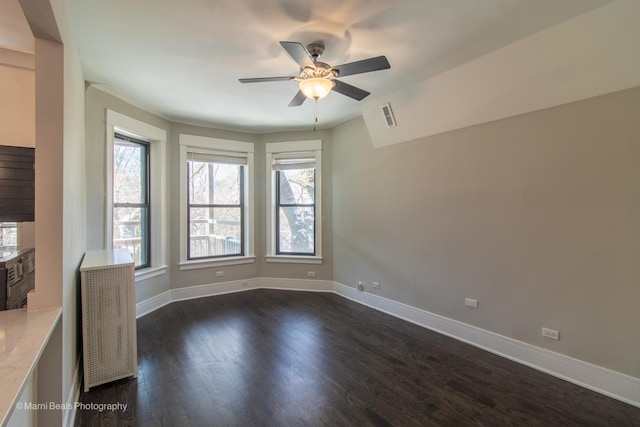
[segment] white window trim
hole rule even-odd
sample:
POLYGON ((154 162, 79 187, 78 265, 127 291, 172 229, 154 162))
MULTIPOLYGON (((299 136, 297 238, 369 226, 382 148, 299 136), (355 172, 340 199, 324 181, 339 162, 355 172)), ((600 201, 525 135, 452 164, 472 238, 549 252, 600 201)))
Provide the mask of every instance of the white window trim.
POLYGON ((267 243, 265 262, 310 264, 322 264, 322 155, 322 140, 309 140, 305 141, 298 141, 267 143, 265 148, 266 152, 266 180, 267 184, 266 193, 267 208, 266 217, 266 245, 267 243), (277 255, 275 238, 276 234, 275 225, 275 198, 276 194, 275 183, 275 173, 272 169, 273 158, 275 154, 282 154, 284 153, 312 153, 316 163, 315 178, 315 216, 316 220, 315 229, 315 255, 310 256, 298 255, 277 255))
POLYGON ((186 270, 190 270, 222 266, 237 265, 255 263, 255 256, 232 256, 232 257, 209 259, 203 259, 191 260, 179 263, 179 268, 181 271, 186 270))
POLYGON ((281 263, 304 264, 322 264, 324 258, 316 256, 301 256, 279 255, 267 255, 265 258, 266 262, 273 263, 281 263))
POLYGON ((151 254, 150 267, 138 270, 135 272, 136 282, 149 279, 166 273, 168 268, 166 249, 167 245, 166 194, 166 146, 167 132, 164 130, 113 111, 106 109, 106 173, 105 192, 106 196, 105 211, 105 244, 107 249, 113 249, 113 164, 114 132, 118 132, 150 143, 150 166, 152 177, 150 192, 151 226, 151 254))
POLYGON ((192 135, 179 134, 180 154, 180 261, 178 265, 180 270, 188 270, 251 263, 255 262, 255 252, 254 243, 255 239, 254 220, 254 144, 249 142, 222 139, 192 135), (186 160, 188 151, 196 152, 222 154, 229 156, 245 157, 247 161, 247 167, 245 171, 244 187, 245 195, 244 201, 245 223, 245 229, 244 256, 233 256, 221 258, 207 259, 187 260, 187 214, 186 210, 187 204, 187 179, 186 160))

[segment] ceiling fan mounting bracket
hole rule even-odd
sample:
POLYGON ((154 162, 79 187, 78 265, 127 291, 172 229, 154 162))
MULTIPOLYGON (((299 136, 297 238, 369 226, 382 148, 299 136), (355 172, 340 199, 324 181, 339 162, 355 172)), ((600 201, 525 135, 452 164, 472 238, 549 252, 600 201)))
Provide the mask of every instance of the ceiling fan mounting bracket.
POLYGON ((321 41, 317 41, 312 43, 311 43, 306 46, 307 51, 312 58, 313 58, 314 62, 318 59, 317 58, 323 54, 325 47, 324 43, 321 41))

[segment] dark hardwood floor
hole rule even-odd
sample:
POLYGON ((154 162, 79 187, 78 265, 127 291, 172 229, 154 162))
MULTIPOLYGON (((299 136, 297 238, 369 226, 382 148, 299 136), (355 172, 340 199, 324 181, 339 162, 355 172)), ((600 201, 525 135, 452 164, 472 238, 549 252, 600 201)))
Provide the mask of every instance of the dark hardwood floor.
POLYGON ((250 291, 174 303, 137 320, 139 377, 97 387, 81 396, 82 403, 127 403, 126 411, 78 410, 75 426, 418 426, 640 426, 640 409, 606 397, 468 345, 331 294, 267 290, 250 291))

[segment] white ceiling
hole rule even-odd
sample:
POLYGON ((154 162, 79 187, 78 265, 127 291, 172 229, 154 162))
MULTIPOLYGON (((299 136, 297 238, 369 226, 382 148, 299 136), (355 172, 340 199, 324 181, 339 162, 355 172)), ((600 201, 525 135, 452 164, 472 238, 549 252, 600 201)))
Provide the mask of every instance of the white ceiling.
POLYGON ((294 81, 240 84, 237 78, 296 75, 299 70, 297 65, 279 45, 279 41, 297 41, 304 45, 317 40, 323 40, 327 48, 320 60, 335 65, 381 55, 387 56, 392 69, 344 77, 344 81, 374 94, 360 103, 335 92, 318 102, 319 127, 331 126, 360 114, 362 106, 373 98, 426 79, 607 3, 612 0, 228 0, 68 0, 72 35, 78 48, 86 79, 101 89, 142 108, 173 121, 255 132, 307 129, 313 126, 313 102, 307 101, 300 107, 290 108, 286 106, 298 90, 294 81))

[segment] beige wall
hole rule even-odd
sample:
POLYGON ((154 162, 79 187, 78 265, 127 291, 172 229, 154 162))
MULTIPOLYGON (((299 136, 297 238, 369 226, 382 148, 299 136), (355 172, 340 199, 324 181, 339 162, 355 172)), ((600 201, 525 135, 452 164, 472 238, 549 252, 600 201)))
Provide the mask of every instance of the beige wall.
POLYGON ((337 282, 353 286, 357 280, 364 280, 370 293, 371 280, 382 283, 379 295, 639 378, 640 332, 640 313, 634 305, 640 298, 638 259, 640 255, 640 169, 637 162, 640 157, 640 88, 620 92, 375 150, 362 119, 355 119, 333 129, 333 193, 334 275, 337 282), (542 326, 560 330, 561 341, 551 341, 540 336, 542 326), (479 310, 464 307, 465 296, 480 300, 479 310))
POLYGON ((29 147, 35 147, 35 74, 33 69, 20 68, 0 62, 0 103, 0 144, 7 145, 29 147))
MULTIPOLYGON (((62 307, 63 315, 55 329, 61 332, 52 335, 38 364, 38 369, 48 367, 53 370, 47 381, 37 386, 38 401, 46 396, 55 401, 61 401, 71 383, 73 368, 79 354, 74 347, 77 330, 77 324, 74 317, 76 306, 65 306, 64 294, 75 287, 74 278, 66 275, 70 254, 64 254, 64 175, 65 117, 63 113, 65 103, 64 80, 64 54, 63 45, 55 41, 35 38, 35 92, 36 96, 35 111, 35 132, 37 149, 35 153, 35 227, 36 265, 35 280, 36 304, 37 308, 52 307, 62 307), (68 329, 62 332, 61 323, 67 321, 68 329)), ((38 417, 38 422, 57 426, 60 415, 53 411, 38 417)), ((83 238, 83 230, 78 229, 79 238, 83 238)))
POLYGON ((34 50, 35 46, 34 37, 17 0, 3 0, 0 5, 0 144, 5 145, 35 147, 35 93, 34 50))

